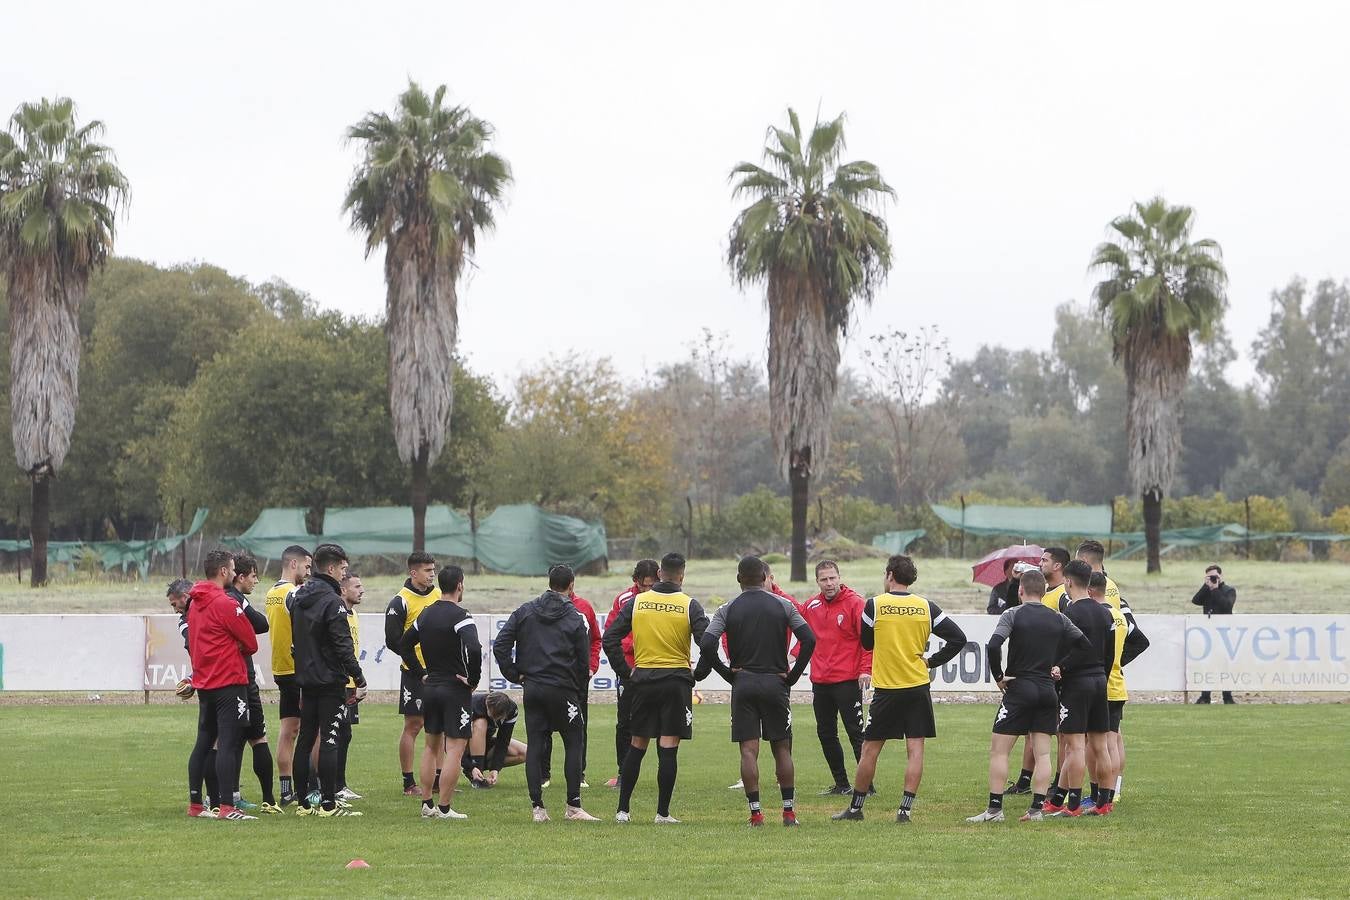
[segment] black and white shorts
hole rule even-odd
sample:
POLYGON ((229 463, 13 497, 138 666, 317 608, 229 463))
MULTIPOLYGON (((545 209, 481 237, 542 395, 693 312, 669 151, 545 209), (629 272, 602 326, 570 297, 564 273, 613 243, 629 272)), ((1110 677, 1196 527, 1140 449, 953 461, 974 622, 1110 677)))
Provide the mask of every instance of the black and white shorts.
POLYGON ((400 689, 398 707, 400 715, 409 716, 424 716, 424 685, 421 679, 404 669, 400 675, 400 689))
POLYGON ((1072 676, 1061 683, 1058 732, 1068 734, 1082 734, 1108 731, 1110 722, 1107 695, 1107 684, 1105 675, 1090 675, 1086 676, 1072 676))
POLYGON ((742 671, 737 674, 731 690, 731 740, 735 742, 762 739, 774 742, 788 739, 791 735, 792 716, 790 702, 790 690, 784 678, 776 673, 757 673, 742 671))
POLYGON ((935 720, 929 683, 915 686, 895 689, 876 689, 868 713, 867 723, 863 733, 863 739, 869 741, 914 738, 936 738, 935 720))
POLYGON ((1121 725, 1123 718, 1123 712, 1126 702, 1125 700, 1108 700, 1108 708, 1109 728, 1110 732, 1119 733, 1121 729, 1121 725))
POLYGON ((625 681, 625 691, 631 694, 629 732, 633 737, 656 738, 663 736, 674 736, 684 740, 692 739, 692 684, 676 674, 656 677, 645 676, 638 679, 625 681))
POLYGON ((274 676, 279 692, 279 719, 300 718, 301 690, 294 673, 274 676))
POLYGON ((1030 733, 1054 734, 1057 730, 1059 719, 1059 696, 1052 681, 1023 678, 1015 678, 1009 684, 996 714, 992 729, 994 733, 1009 735, 1024 735, 1030 733))
POLYGON ((425 683, 422 698, 422 711, 425 733, 433 735, 443 735, 448 739, 468 739, 472 731, 471 701, 472 693, 466 686, 456 683, 433 683, 425 683))

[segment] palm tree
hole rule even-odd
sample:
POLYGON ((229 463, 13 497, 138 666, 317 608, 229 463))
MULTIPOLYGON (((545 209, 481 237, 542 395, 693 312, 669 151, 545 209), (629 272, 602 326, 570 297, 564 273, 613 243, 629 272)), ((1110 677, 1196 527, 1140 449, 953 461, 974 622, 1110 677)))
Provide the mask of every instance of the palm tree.
POLYGON ((1142 498, 1149 573, 1161 572, 1159 553, 1162 501, 1171 487, 1181 447, 1182 401, 1192 359, 1192 339, 1209 340, 1227 307, 1226 289, 1227 277, 1220 246, 1212 239, 1191 240, 1193 210, 1185 206, 1169 207, 1160 196, 1143 203, 1136 202, 1131 213, 1112 220, 1108 233, 1117 239, 1097 246, 1089 270, 1103 277, 1093 290, 1094 299, 1110 327, 1115 360, 1123 363, 1126 377, 1128 459, 1133 486, 1142 498))
POLYGON ((47 549, 50 525, 50 486, 69 450, 78 401, 78 374, 81 348, 78 318, 91 273, 104 264, 112 249, 116 211, 128 196, 128 182, 116 164, 113 152, 99 141, 105 126, 97 120, 79 126, 74 103, 68 97, 22 104, 10 119, 8 131, 0 133, 0 265, 6 275, 10 312, 11 428, 17 463, 31 478, 32 586, 47 582, 47 549))
POLYGON ((430 97, 413 81, 398 99, 395 115, 372 111, 347 131, 347 139, 362 144, 363 156, 352 177, 343 208, 351 217, 351 228, 365 235, 367 257, 383 244, 385 252, 386 330, 389 347, 389 394, 394 436, 401 461, 412 466, 412 498, 415 551, 424 549, 428 473, 447 441, 453 403, 452 380, 458 327, 456 285, 474 251, 478 233, 490 229, 511 175, 507 161, 488 149, 494 128, 462 106, 445 106, 446 87, 441 84, 430 97))
POLYGON ((806 580, 805 532, 811 474, 826 457, 831 410, 836 392, 841 338, 857 300, 869 304, 891 266, 891 246, 881 208, 895 194, 871 161, 839 162, 845 148, 844 116, 815 124, 805 141, 796 111, 788 109, 789 128, 769 127, 763 166, 743 161, 732 170, 733 198, 748 197, 753 201, 737 215, 730 233, 728 262, 737 285, 766 282, 765 300, 770 317, 768 359, 771 421, 779 465, 791 489, 792 519, 791 580, 806 580))

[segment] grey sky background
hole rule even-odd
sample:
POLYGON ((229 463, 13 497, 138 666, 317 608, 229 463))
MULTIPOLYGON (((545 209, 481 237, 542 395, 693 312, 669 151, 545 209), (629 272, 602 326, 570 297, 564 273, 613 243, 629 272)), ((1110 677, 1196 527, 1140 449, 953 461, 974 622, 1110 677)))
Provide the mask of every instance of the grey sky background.
POLYGON ((499 129, 497 147, 512 163, 517 181, 460 294, 461 347, 471 367, 507 383, 521 368, 549 355, 610 356, 628 378, 683 357, 704 328, 730 333, 737 355, 763 358, 767 322, 759 292, 738 292, 725 267, 726 235, 735 213, 726 178, 736 161, 760 158, 765 128, 793 104, 806 119, 847 111, 849 157, 874 160, 899 194, 888 214, 897 260, 887 286, 854 323, 853 339, 892 328, 935 323, 964 357, 982 343, 1045 347, 1058 303, 1089 298, 1088 258, 1111 218, 1155 193, 1197 208, 1197 234, 1221 241, 1231 277, 1229 328, 1242 357, 1229 374, 1248 379, 1250 342, 1269 315, 1269 292, 1298 273, 1310 279, 1350 277, 1350 123, 1347 119, 1349 6, 1330 3, 641 3, 358 4, 4 3, 5 49, 0 55, 0 111, 43 96, 70 95, 86 118, 101 118, 134 190, 115 250, 164 265, 203 259, 257 282, 278 276, 347 314, 379 315, 385 301, 380 257, 368 259, 338 211, 356 154, 341 135, 369 109, 389 109, 411 75, 429 88, 439 83, 499 129))

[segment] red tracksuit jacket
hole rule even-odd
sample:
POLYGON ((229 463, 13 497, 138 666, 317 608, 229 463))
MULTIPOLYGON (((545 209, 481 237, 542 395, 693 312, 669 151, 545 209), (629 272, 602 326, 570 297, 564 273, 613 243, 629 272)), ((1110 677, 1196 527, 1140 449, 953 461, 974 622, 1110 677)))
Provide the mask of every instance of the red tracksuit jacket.
POLYGON ((592 676, 598 671, 602 637, 597 621, 593 605, 588 601, 578 595, 572 594, 570 599, 585 619, 588 627, 589 653, 589 671, 592 676))
POLYGON ((244 656, 256 653, 258 644, 252 625, 238 604, 220 586, 208 581, 200 581, 191 588, 188 621, 188 647, 193 669, 192 684, 198 690, 209 690, 248 683, 244 656))
POLYGON ((821 594, 814 595, 802 608, 803 615, 815 634, 817 643, 810 664, 810 677, 813 684, 830 684, 856 680, 860 674, 871 674, 872 654, 861 646, 861 621, 865 598, 843 585, 834 600, 828 601, 821 594))
MULTIPOLYGON (((634 598, 640 591, 639 585, 634 584, 616 597, 605 621, 606 630, 618 616, 624 606, 634 598)), ((635 667, 635 658, 633 648, 633 638, 631 633, 623 638, 622 643, 624 656, 630 670, 635 667)))

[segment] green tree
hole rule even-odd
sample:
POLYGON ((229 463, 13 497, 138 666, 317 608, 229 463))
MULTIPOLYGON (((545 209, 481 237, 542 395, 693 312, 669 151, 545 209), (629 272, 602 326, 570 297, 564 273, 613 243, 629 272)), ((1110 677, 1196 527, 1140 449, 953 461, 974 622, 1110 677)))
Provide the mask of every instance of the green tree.
POLYGON ((1147 547, 1147 572, 1161 572, 1159 538, 1163 499, 1172 486, 1181 446, 1181 410, 1192 357, 1192 338, 1208 340, 1226 309, 1226 273, 1219 244, 1210 239, 1192 240, 1193 209, 1183 206, 1168 206, 1160 196, 1143 203, 1135 203, 1132 212, 1110 222, 1115 238, 1097 246, 1089 267, 1102 278, 1092 293, 1110 328, 1115 358, 1123 364, 1126 379, 1128 464, 1135 491, 1142 499, 1147 547))
POLYGON ((61 98, 22 104, 11 118, 8 131, 0 134, 0 265, 5 272, 10 310, 10 422, 17 463, 31 481, 32 585, 47 582, 47 545, 50 526, 50 487, 69 450, 78 404, 78 379, 81 350, 79 311, 92 273, 104 264, 113 246, 117 208, 126 198, 129 185, 110 148, 99 142, 105 127, 97 119, 80 126, 73 100, 61 98))
POLYGON ((875 164, 867 161, 840 162, 845 147, 844 116, 815 124, 804 138, 796 111, 788 109, 789 128, 769 127, 763 166, 745 161, 732 168, 733 196, 753 201, 738 214, 730 231, 728 263, 739 286, 763 283, 770 321, 768 356, 770 415, 780 470, 790 486, 792 507, 791 580, 806 580, 806 521, 812 472, 825 462, 840 356, 839 339, 857 302, 869 303, 891 267, 891 242, 881 210, 885 201, 896 195, 875 164))
POLYGON ((367 256, 384 247, 390 403, 395 441, 400 460, 411 467, 415 550, 423 549, 430 470, 446 443, 453 410, 453 363, 458 331, 457 284, 474 251, 479 233, 490 229, 511 175, 507 161, 489 149, 494 128, 462 106, 446 106, 444 84, 430 96, 413 81, 398 99, 395 115, 372 111, 346 132, 349 140, 360 144, 363 156, 354 173, 344 203, 354 230, 365 235, 367 256))

